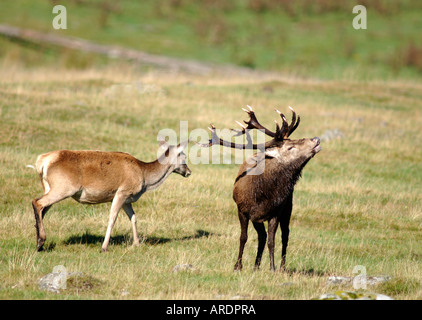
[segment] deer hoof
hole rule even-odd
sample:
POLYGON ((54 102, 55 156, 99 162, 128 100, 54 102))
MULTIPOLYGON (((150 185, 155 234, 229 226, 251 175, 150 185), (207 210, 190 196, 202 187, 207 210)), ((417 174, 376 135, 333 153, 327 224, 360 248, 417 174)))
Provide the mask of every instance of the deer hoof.
POLYGON ((236 272, 240 272, 242 269, 242 265, 240 265, 236 264, 234 268, 235 273, 236 272))
POLYGON ((37 245, 36 247, 38 252, 43 251, 43 245, 45 241, 46 240, 38 239, 37 241, 37 245))

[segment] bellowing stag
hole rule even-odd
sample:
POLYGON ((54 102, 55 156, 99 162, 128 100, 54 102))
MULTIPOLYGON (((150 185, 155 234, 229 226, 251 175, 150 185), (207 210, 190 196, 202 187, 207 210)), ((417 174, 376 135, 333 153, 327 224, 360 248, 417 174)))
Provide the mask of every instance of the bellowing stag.
POLYGON ((248 225, 250 219, 258 235, 258 248, 255 263, 255 269, 259 268, 263 251, 267 240, 267 233, 263 222, 268 220, 268 245, 270 257, 270 269, 274 272, 274 252, 275 236, 279 223, 282 231, 282 257, 280 269, 284 270, 286 261, 286 252, 289 236, 289 225, 292 209, 292 204, 294 187, 301 175, 301 171, 311 158, 321 150, 319 138, 292 140, 288 138, 300 124, 300 117, 290 108, 293 114, 290 125, 283 114, 277 110, 282 120, 281 128, 276 121, 276 128, 274 132, 266 128, 259 123, 252 108, 248 106, 249 110, 243 109, 250 117, 249 121, 244 121, 247 126, 240 124, 242 128, 237 135, 247 134, 249 144, 238 144, 220 139, 217 134, 215 126, 211 125, 213 137, 208 144, 201 144, 202 148, 217 144, 233 148, 246 149, 261 149, 264 154, 259 157, 256 153, 253 157, 259 159, 257 163, 247 160, 241 166, 234 184, 233 198, 237 205, 241 229, 239 254, 234 269, 242 270, 242 258, 244 247, 247 241, 248 225), (248 131, 252 129, 261 130, 272 139, 260 145, 252 144, 248 131), (252 169, 260 165, 263 172, 259 174, 249 174, 252 169))

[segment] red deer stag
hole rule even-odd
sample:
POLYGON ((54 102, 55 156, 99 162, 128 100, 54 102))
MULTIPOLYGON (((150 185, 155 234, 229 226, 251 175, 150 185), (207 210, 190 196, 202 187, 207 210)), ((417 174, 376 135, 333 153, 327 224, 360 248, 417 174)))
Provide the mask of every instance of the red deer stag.
POLYGON ((164 141, 160 141, 161 146, 166 150, 157 160, 147 163, 141 161, 126 153, 115 152, 59 150, 40 155, 36 162, 36 169, 40 177, 44 192, 43 196, 32 201, 36 223, 37 239, 37 250, 41 251, 46 238, 43 222, 44 216, 52 205, 66 198, 71 197, 82 204, 95 204, 107 202, 111 202, 111 207, 108 226, 102 248, 103 253, 107 251, 112 229, 114 225, 119 211, 122 207, 131 221, 133 232, 133 245, 140 245, 136 229, 136 217, 131 204, 139 199, 146 191, 158 188, 173 171, 187 178, 192 173, 186 164, 186 156, 182 150, 187 146, 188 141, 175 146, 168 146, 164 141))
MULTIPOLYGON (((242 270, 242 258, 244 247, 247 241, 248 224, 250 219, 258 235, 258 248, 255 263, 255 269, 259 268, 263 251, 267 240, 267 233, 263 222, 268 220, 268 245, 270 257, 270 270, 275 271, 274 256, 275 235, 279 223, 282 231, 282 257, 280 269, 285 270, 286 255, 289 233, 289 224, 291 215, 294 186, 300 177, 302 169, 313 156, 321 150, 319 138, 293 140, 287 139, 299 125, 300 117, 290 108, 293 114, 290 125, 283 114, 277 110, 282 120, 281 129, 277 122, 275 132, 269 130, 259 123, 252 108, 248 106, 249 110, 243 109, 250 117, 250 121, 244 121, 247 126, 240 124, 242 128, 237 135, 247 134, 248 144, 244 145, 222 140, 217 135, 215 127, 211 124, 212 138, 207 145, 202 143, 201 147, 208 147, 215 144, 242 149, 259 149, 263 151, 261 160, 254 164, 250 161, 246 160, 240 168, 234 184, 233 198, 237 205, 241 229, 239 255, 234 270, 242 270), (256 129, 261 130, 272 139, 260 145, 253 144, 247 130, 256 129), (257 175, 247 174, 252 169, 258 166, 262 167, 262 173, 257 175)), ((254 154, 255 159, 261 158, 254 154)))

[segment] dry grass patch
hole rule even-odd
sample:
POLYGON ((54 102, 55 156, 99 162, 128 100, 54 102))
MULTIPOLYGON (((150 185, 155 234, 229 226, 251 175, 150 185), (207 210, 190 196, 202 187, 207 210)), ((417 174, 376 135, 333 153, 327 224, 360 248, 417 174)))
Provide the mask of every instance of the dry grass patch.
MULTIPOLYGON (((422 139, 420 129, 422 104, 420 84, 400 81, 325 81, 277 76, 248 78, 210 76, 206 77, 155 72, 143 73, 127 69, 106 68, 81 71, 41 69, 31 71, 4 67, 0 91, 0 298, 51 299, 55 298, 134 299, 228 299, 235 297, 249 299, 310 299, 326 291, 326 278, 331 275, 351 276, 354 265, 364 265, 369 275, 386 274, 394 281, 375 289, 398 299, 421 299, 421 246, 422 209, 421 200, 422 159, 414 144, 422 139), (100 247, 105 233, 110 205, 84 206, 69 199, 54 205, 45 218, 47 252, 35 253, 35 231, 31 200, 41 194, 42 189, 34 171, 25 165, 34 164, 37 154, 60 148, 114 150, 128 152, 142 160, 151 161, 156 157, 158 131, 167 127, 179 132, 181 120, 189 121, 189 130, 207 127, 210 122, 221 128, 233 128, 236 120, 246 119, 241 109, 247 104, 254 105, 262 123, 271 125, 277 114, 272 109, 286 110, 291 104, 301 116, 303 122, 294 135, 298 138, 320 136, 327 130, 338 129, 345 135, 342 139, 323 142, 323 150, 306 167, 295 191, 286 273, 271 273, 266 249, 260 272, 252 272, 257 246, 256 234, 251 226, 244 256, 244 272, 232 272, 236 258, 240 228, 232 195, 233 184, 239 165, 188 164, 193 172, 189 180, 173 175, 157 190, 146 194, 133 206, 138 218, 138 231, 143 244, 133 249, 130 222, 121 212, 112 236, 109 254, 100 254, 100 247), (70 272, 81 272, 102 282, 100 289, 84 290, 57 295, 39 292, 36 281, 57 265, 64 265, 70 272), (195 266, 195 271, 172 273, 174 266, 187 263, 195 266), (150 85, 161 90, 148 92, 138 91, 136 85, 150 85)), ((281 256, 280 232, 276 238, 277 265, 281 256)))

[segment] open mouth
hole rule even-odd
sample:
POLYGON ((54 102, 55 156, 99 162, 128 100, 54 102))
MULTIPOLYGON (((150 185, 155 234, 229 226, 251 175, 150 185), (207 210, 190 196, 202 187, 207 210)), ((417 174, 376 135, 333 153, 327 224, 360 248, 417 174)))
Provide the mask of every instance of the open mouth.
POLYGON ((316 141, 316 143, 312 150, 313 151, 316 153, 320 151, 322 149, 320 145, 320 138, 316 137, 312 139, 316 141))

